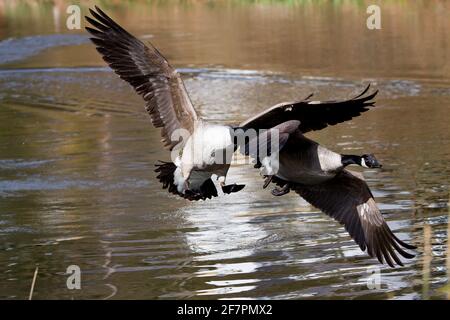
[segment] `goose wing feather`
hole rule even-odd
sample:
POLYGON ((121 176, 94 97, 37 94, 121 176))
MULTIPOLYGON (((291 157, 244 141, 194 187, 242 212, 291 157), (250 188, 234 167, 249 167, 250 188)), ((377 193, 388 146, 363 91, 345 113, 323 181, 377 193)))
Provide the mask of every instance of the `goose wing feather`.
POLYGON ((300 124, 300 121, 296 120, 291 120, 280 124, 268 130, 263 130, 256 135, 256 136, 249 140, 249 142, 240 148, 241 153, 245 155, 250 156, 255 159, 262 160, 266 156, 270 156, 274 153, 279 153, 287 142, 291 134, 292 134, 296 131, 300 124))
POLYGON ((301 123, 299 127, 300 131, 304 133, 315 130, 320 130, 328 126, 331 126, 351 119, 366 111, 376 103, 372 100, 378 92, 377 90, 367 95, 370 87, 370 83, 361 93, 350 99, 339 101, 309 101, 310 96, 304 100, 293 102, 285 102, 278 104, 247 120, 240 124, 241 128, 267 129, 289 120, 299 120, 301 123))
MULTIPOLYGON (((344 226, 346 230, 363 251, 367 249, 367 253, 372 257, 376 257, 381 263, 385 262, 393 268, 395 264, 403 265, 397 254, 409 259, 415 257, 401 248, 414 249, 415 247, 404 242, 397 238, 388 226, 377 206, 370 190, 362 175, 358 173, 345 170, 343 170, 332 179, 322 184, 310 186, 304 185, 294 185, 292 188, 302 197, 311 204, 321 210, 344 226)), ((272 180, 281 186, 285 182, 279 180, 272 180)))
POLYGON ((145 100, 147 112, 150 114, 153 125, 161 128, 162 141, 165 147, 171 149, 179 142, 171 140, 172 133, 178 128, 182 128, 193 131, 197 115, 178 72, 172 68, 160 52, 150 44, 146 45, 121 27, 100 9, 96 6, 94 10, 90 9, 92 17, 85 17, 92 26, 85 29, 93 36, 92 41, 103 58, 119 77, 129 83, 135 90, 145 100))

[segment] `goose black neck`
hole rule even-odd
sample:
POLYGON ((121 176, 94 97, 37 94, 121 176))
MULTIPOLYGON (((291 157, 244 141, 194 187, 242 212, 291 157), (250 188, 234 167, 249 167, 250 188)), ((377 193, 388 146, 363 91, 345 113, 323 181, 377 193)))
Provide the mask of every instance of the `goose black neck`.
POLYGON ((361 163, 361 156, 355 155, 341 155, 341 164, 342 162, 343 166, 347 166, 353 164, 360 165, 361 163))

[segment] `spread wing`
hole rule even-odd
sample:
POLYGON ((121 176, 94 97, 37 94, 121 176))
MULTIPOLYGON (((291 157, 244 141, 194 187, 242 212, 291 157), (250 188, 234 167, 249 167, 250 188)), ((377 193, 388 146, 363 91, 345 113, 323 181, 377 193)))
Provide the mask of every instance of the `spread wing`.
POLYGON ((87 21, 95 28, 86 27, 87 31, 93 36, 91 39, 97 50, 108 64, 120 77, 134 87, 137 93, 142 96, 146 103, 146 110, 150 114, 153 126, 163 128, 161 133, 163 143, 166 148, 172 149, 178 142, 170 139, 174 130, 182 128, 193 131, 197 115, 190 100, 180 76, 155 47, 151 45, 147 46, 121 27, 96 6, 96 11, 90 9, 93 18, 86 17, 87 21))
POLYGON ((300 120, 299 130, 304 133, 314 130, 320 130, 328 126, 334 125, 351 119, 358 116, 373 106, 375 102, 371 100, 375 97, 378 92, 377 90, 370 94, 367 93, 370 87, 370 83, 360 94, 348 100, 336 101, 310 101, 309 97, 301 101, 295 102, 286 102, 278 104, 247 120, 240 124, 241 128, 266 129, 271 128, 281 123, 291 120, 300 120))
POLYGON ((375 202, 372 194, 362 175, 358 173, 344 170, 331 180, 321 184, 312 186, 298 185, 292 188, 307 201, 327 214, 343 225, 350 235, 364 252, 365 248, 371 257, 376 257, 382 264, 384 259, 391 267, 394 267, 394 261, 399 265, 403 265, 402 261, 398 258, 397 253, 406 258, 413 258, 414 256, 404 251, 401 247, 409 249, 414 249, 415 247, 405 243, 396 237, 386 223, 375 202))

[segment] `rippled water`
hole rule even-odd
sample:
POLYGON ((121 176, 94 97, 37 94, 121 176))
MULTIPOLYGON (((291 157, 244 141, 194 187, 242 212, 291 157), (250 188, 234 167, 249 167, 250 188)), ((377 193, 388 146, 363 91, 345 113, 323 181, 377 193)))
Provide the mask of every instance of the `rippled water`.
POLYGON ((53 6, 49 1, 35 7, 26 1, 0 2, 0 120, 0 299, 27 299, 35 267, 40 266, 33 298, 42 299, 229 298, 326 298, 411 299, 448 298, 449 257, 447 235, 449 229, 450 89, 448 2, 383 2, 383 30, 369 32, 365 27, 367 3, 290 1, 270 2, 237 1, 223 2, 141 2, 103 7, 136 35, 152 40, 180 70, 193 101, 202 116, 212 121, 235 123, 278 102, 302 98, 314 91, 318 98, 344 98, 372 82, 380 91, 376 108, 355 120, 309 135, 337 152, 375 153, 384 166, 382 170, 363 170, 389 225, 401 238, 418 246, 417 257, 396 270, 379 264, 361 252, 340 225, 292 193, 276 199, 263 189, 259 174, 238 157, 230 172, 229 182, 246 183, 245 191, 194 204, 170 195, 156 182, 153 163, 170 158, 159 142, 159 131, 152 128, 139 98, 104 65, 82 32, 64 30, 65 3, 53 6), (65 270, 70 265, 79 265, 82 271, 81 290, 67 290, 65 270), (381 267, 381 289, 369 289, 366 281, 374 267, 381 267))

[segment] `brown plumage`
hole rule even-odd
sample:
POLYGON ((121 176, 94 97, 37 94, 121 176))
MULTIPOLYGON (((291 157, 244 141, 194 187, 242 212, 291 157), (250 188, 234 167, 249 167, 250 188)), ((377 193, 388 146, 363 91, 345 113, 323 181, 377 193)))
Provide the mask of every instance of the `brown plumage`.
POLYGON ((398 239, 388 226, 377 206, 370 190, 362 175, 356 172, 346 170, 342 170, 333 178, 323 183, 315 185, 303 185, 285 181, 275 176, 271 178, 273 182, 279 186, 284 186, 289 183, 289 187, 311 204, 319 209, 342 224, 346 230, 364 252, 367 248, 367 252, 371 257, 375 257, 382 263, 386 262, 389 266, 394 267, 396 262, 399 266, 404 266, 397 254, 409 259, 415 256, 404 251, 402 247, 409 249, 417 248, 398 239))
POLYGON ((162 142, 166 148, 178 152, 178 156, 174 163, 167 163, 157 164, 158 179, 170 192, 189 200, 203 200, 218 196, 217 190, 211 178, 214 173, 219 176, 222 189, 225 194, 235 193, 241 190, 244 186, 235 184, 225 185, 225 179, 230 163, 211 164, 210 159, 216 150, 222 150, 233 146, 231 138, 231 130, 230 126, 209 125, 198 117, 185 88, 181 77, 156 48, 151 44, 146 45, 128 32, 96 6, 94 10, 90 9, 91 16, 85 19, 94 27, 85 27, 92 36, 91 40, 102 57, 120 78, 128 82, 143 99, 154 126, 161 128, 162 142), (212 151, 204 154, 195 149, 194 140, 204 142, 203 147, 212 151), (221 136, 214 139, 203 133, 209 130, 221 136), (196 154, 194 161, 186 155, 196 154), (181 138, 173 141, 175 132, 181 138), (176 131, 183 128, 189 132, 176 131), (173 150, 176 145, 178 150, 173 150))
POLYGON ((96 7, 96 11, 89 9, 94 19, 86 17, 87 21, 95 28, 86 27, 87 31, 93 36, 92 41, 103 58, 119 77, 132 85, 138 94, 142 96, 146 103, 146 110, 150 114, 153 125, 162 128, 161 133, 164 146, 170 150, 179 142, 170 140, 172 134, 176 129, 183 128, 192 132, 198 118, 179 74, 169 64, 159 51, 150 44, 146 45, 125 30, 115 22, 100 9, 96 7))
POLYGON ((366 95, 370 87, 370 83, 360 94, 350 99, 339 101, 310 101, 309 99, 312 95, 303 100, 295 102, 284 102, 267 109, 251 118, 241 123, 240 127, 244 128, 263 129, 269 129, 289 120, 300 120, 299 130, 304 133, 314 130, 320 130, 328 126, 331 126, 346 121, 358 116, 373 106, 375 102, 371 100, 378 94, 377 90, 370 94, 366 95))
MULTIPOLYGON (((407 258, 414 257, 401 248, 416 248, 398 239, 392 232, 384 220, 362 175, 345 170, 341 166, 341 156, 302 136, 307 132, 320 129, 346 121, 358 116, 373 106, 377 91, 367 95, 370 85, 354 98, 341 101, 312 101, 307 98, 296 102, 280 103, 241 123, 240 129, 272 129, 256 139, 266 145, 271 143, 276 129, 279 144, 276 150, 269 150, 268 155, 274 152, 280 153, 280 160, 284 160, 286 179, 273 174, 265 183, 264 188, 272 181, 283 188, 272 194, 283 195, 292 189, 310 203, 341 223, 360 247, 381 262, 386 261, 390 266, 403 265, 397 254, 407 258), (302 165, 309 177, 321 179, 306 184, 302 171, 298 176, 298 165, 302 165), (301 150, 306 148, 314 157, 305 157, 301 150)), ((172 141, 171 137, 175 130, 183 128, 193 134, 196 124, 200 121, 190 100, 180 76, 156 48, 150 44, 146 45, 121 27, 96 6, 96 11, 90 9, 93 18, 85 17, 94 28, 86 27, 97 50, 108 64, 121 78, 129 83, 143 99, 154 126, 160 127, 164 146, 172 150, 179 141, 172 141)), ((195 190, 187 189, 183 192, 178 191, 174 178, 174 173, 179 167, 170 162, 162 162, 156 165, 157 178, 169 192, 190 200, 208 199, 217 196, 217 189, 209 177, 195 190)), ((225 172, 223 165, 218 167, 214 164, 202 169, 198 172, 225 172)), ((233 193, 242 189, 243 185, 221 186, 224 193, 233 193)), ((247 147, 241 152, 259 159, 258 148, 251 150, 247 147)), ((258 160, 257 166, 262 166, 258 160)))
POLYGON ((403 264, 398 255, 409 259, 415 256, 402 249, 414 249, 415 247, 402 241, 395 236, 386 223, 377 206, 373 196, 361 173, 347 171, 342 161, 342 156, 303 136, 305 132, 321 129, 353 118, 368 110, 374 103, 373 99, 378 91, 368 94, 369 85, 364 91, 350 100, 313 102, 306 99, 300 102, 280 104, 265 111, 240 125, 244 128, 262 128, 268 130, 249 142, 241 152, 254 158, 257 162, 255 167, 261 167, 262 172, 267 172, 268 164, 263 164, 264 158, 273 152, 277 153, 279 169, 273 173, 267 173, 264 188, 273 183, 280 187, 273 190, 272 195, 281 196, 293 190, 311 204, 342 224, 350 235, 363 251, 392 267, 403 264), (267 154, 261 154, 259 147, 269 145, 274 136, 275 131, 279 141, 277 150, 268 149, 267 154))

